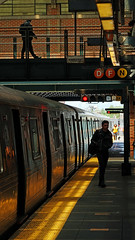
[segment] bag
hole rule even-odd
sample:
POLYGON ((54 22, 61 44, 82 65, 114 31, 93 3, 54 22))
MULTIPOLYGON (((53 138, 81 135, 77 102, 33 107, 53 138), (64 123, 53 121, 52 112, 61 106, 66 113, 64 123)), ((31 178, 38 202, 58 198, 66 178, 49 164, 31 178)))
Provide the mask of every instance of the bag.
POLYGON ((24 24, 21 24, 19 29, 19 33, 23 35, 25 34, 24 24))
POLYGON ((91 142, 89 145, 88 149, 88 153, 90 153, 92 155, 96 154, 97 150, 97 147, 95 143, 91 142))

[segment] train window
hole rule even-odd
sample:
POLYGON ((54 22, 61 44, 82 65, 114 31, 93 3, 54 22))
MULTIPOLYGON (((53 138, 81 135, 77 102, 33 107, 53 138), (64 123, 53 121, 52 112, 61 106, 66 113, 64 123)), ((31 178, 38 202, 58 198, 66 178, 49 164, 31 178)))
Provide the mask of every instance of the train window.
POLYGON ((80 136, 80 141, 82 142, 83 141, 83 137, 82 126, 82 118, 80 118, 79 123, 79 130, 80 134, 79 132, 80 136))
POLYGON ((58 149, 60 146, 60 140, 59 125, 59 119, 55 118, 52 119, 53 133, 53 137, 54 141, 55 149, 58 149))
POLYGON ((38 135, 37 120, 38 119, 30 119, 30 127, 31 143, 32 149, 33 159, 34 159, 40 156, 39 140, 38 135))
POLYGON ((3 168, 2 153, 1 146, 0 144, 0 173, 2 173, 4 169, 3 168))
POLYGON ((67 119, 67 132, 68 142, 71 146, 72 142, 72 133, 71 120, 69 119, 67 119))
POLYGON ((92 130, 92 118, 89 122, 89 133, 90 137, 92 137, 92 133, 93 135, 92 130))
POLYGON ((82 123, 83 125, 83 127, 84 139, 87 138, 87 124, 86 119, 83 119, 82 123))

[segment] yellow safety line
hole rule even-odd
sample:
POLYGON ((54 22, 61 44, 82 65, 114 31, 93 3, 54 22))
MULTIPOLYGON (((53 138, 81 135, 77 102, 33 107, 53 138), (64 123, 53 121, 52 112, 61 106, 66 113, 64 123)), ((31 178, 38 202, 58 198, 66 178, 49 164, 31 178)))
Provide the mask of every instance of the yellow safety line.
POLYGON ((42 205, 30 218, 27 222, 27 226, 25 222, 26 227, 23 229, 24 225, 20 228, 19 232, 15 238, 11 238, 9 239, 20 240, 41 240, 39 239, 46 240, 53 240, 57 237, 64 225, 77 202, 82 196, 86 190, 91 181, 95 174, 98 168, 98 163, 97 158, 91 158, 85 165, 79 169, 71 179, 56 193, 48 203, 42 205))

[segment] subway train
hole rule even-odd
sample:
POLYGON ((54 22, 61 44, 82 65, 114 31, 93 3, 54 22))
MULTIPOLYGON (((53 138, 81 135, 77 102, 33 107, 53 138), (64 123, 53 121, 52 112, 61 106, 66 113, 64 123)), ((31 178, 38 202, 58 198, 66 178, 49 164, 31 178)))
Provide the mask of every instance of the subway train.
POLYGON ((98 115, 98 116, 80 109, 68 106, 64 104, 36 96, 23 92, 2 86, 0 86, 0 236, 2 237, 5 232, 15 225, 23 221, 39 203, 43 201, 63 183, 84 163, 90 158, 88 151, 88 147, 93 133, 97 128, 101 127, 101 122, 105 117, 98 115))

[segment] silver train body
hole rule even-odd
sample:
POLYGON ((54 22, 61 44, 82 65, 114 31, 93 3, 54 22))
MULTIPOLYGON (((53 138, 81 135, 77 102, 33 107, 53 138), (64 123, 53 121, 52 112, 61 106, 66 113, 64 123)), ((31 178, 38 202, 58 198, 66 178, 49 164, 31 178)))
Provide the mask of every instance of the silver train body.
POLYGON ((1 86, 0 89, 0 236, 2 237, 4 233, 27 216, 33 209, 61 184, 89 158, 88 153, 88 148, 93 132, 100 127, 103 117, 92 114, 76 108, 70 107, 60 103, 31 95, 26 93, 1 86))

